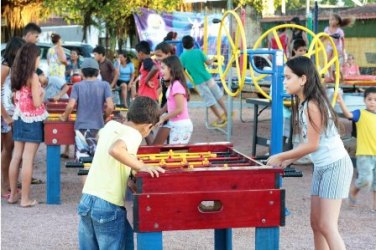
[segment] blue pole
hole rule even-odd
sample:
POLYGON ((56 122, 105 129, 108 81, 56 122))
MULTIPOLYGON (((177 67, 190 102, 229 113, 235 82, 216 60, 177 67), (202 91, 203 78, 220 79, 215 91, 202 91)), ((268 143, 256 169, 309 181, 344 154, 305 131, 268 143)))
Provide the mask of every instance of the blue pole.
POLYGON ((271 155, 279 153, 283 151, 283 126, 281 126, 283 123, 283 93, 284 91, 282 81, 283 83, 283 65, 284 67, 283 51, 277 50, 275 53, 275 60, 273 60, 273 68, 275 73, 272 76, 272 116, 271 123, 272 121, 271 128, 271 143, 270 141, 271 149, 271 155))
POLYGON ((47 204, 60 204, 60 145, 47 145, 47 153, 46 157, 47 165, 47 178, 46 187, 47 191, 46 194, 47 204))
MULTIPOLYGON (((271 136, 271 143, 270 141, 271 155, 282 152, 283 148, 283 109, 283 98, 284 94, 283 85, 283 76, 284 58, 282 50, 271 50, 267 51, 257 50, 249 50, 247 51, 250 56, 249 60, 254 70, 261 74, 272 74, 272 113, 271 136), (255 54, 270 54, 272 57, 272 70, 259 70, 255 65, 252 56, 255 54)), ((279 227, 270 227, 268 228, 256 228, 255 239, 255 250, 279 250, 279 233, 280 235, 279 227)), ((279 181, 279 186, 281 186, 281 178, 279 181)))
POLYGON ((318 32, 318 10, 319 12, 318 6, 318 2, 315 0, 314 5, 314 30, 313 30, 316 35, 318 32))

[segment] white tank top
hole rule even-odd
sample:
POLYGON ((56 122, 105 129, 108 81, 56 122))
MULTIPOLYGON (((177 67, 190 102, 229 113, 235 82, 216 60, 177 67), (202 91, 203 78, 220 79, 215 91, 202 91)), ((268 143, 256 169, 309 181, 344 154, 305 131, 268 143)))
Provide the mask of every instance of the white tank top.
MULTIPOLYGON (((348 154, 344 146, 337 129, 332 119, 329 119, 328 126, 325 131, 322 131, 320 135, 319 148, 314 152, 310 154, 311 160, 315 166, 323 166, 328 165, 334 162, 343 158, 348 154)), ((301 135, 302 139, 306 144, 307 140, 307 134, 308 114, 307 112, 308 102, 304 101, 299 107, 299 123, 301 130, 301 135)))
POLYGON ((14 112, 14 105, 12 101, 11 81, 10 77, 11 75, 10 71, 9 70, 9 73, 6 78, 3 84, 2 89, 1 95, 1 99, 3 106, 9 115, 12 116, 14 112))

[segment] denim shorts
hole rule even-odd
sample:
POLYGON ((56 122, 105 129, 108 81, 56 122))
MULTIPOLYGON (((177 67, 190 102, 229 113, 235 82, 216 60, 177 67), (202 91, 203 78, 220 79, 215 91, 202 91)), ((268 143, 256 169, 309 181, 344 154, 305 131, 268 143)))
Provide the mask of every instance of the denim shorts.
POLYGON ((127 213, 125 208, 115 205, 95 196, 87 194, 83 194, 78 207, 78 213, 80 217, 78 234, 79 236, 79 249, 104 249, 112 250, 125 249, 127 250, 134 249, 133 230, 127 219, 127 213))
POLYGON ((356 167, 358 172, 358 176, 355 181, 355 186, 358 188, 368 188, 368 189, 372 188, 373 191, 376 191, 376 156, 357 156, 357 162, 356 167))
POLYGON ((206 107, 210 107, 216 104, 217 104, 217 100, 221 99, 223 95, 223 92, 216 83, 213 78, 212 78, 207 81, 201 84, 197 85, 196 86, 199 93, 205 101, 206 107))
POLYGON ((24 122, 21 118, 16 119, 18 120, 14 120, 13 127, 13 139, 14 141, 27 142, 40 143, 44 141, 44 123, 41 121, 29 123, 24 122))

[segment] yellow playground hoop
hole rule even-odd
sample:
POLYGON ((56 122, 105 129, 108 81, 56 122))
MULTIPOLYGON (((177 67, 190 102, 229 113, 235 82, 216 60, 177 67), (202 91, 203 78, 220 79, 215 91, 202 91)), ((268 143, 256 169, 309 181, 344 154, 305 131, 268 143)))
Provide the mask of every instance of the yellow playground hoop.
MULTIPOLYGON (((247 63, 247 56, 246 39, 243 25, 241 20, 238 14, 234 10, 230 10, 225 12, 221 20, 220 26, 218 34, 217 45, 217 52, 216 57, 218 61, 216 70, 220 77, 223 86, 228 95, 232 96, 236 96, 242 91, 245 81, 247 63), (234 92, 227 86, 226 78, 234 62, 236 67, 236 74, 238 82, 238 89, 234 92), (224 32, 228 40, 229 44, 229 49, 231 56, 228 60, 225 70, 223 70, 224 62, 223 57, 221 53, 222 43, 222 32, 224 32), (235 39, 234 41, 232 35, 228 29, 225 24, 232 22, 227 22, 227 18, 232 18, 236 21, 236 28, 235 39), (240 66, 240 58, 244 62, 240 66)), ((232 82, 232 78, 228 80, 232 82)))
MULTIPOLYGON (((335 45, 333 41, 330 36, 324 33, 315 34, 310 30, 303 26, 298 25, 294 24, 283 24, 272 28, 267 31, 261 35, 254 45, 253 49, 257 49, 260 48, 261 42, 272 32, 274 39, 275 39, 279 49, 283 50, 281 42, 277 31, 280 29, 289 28, 293 28, 301 30, 314 37, 305 56, 310 57, 314 55, 315 57, 315 64, 318 71, 320 75, 325 74, 330 68, 334 63, 336 72, 335 77, 335 86, 333 98, 331 104, 334 106, 337 95, 339 88, 339 66, 338 53, 335 45), (328 39, 330 43, 333 48, 333 55, 332 59, 328 63, 327 59, 327 55, 325 47, 322 41, 322 38, 328 39), (322 56, 322 60, 320 60, 320 55, 322 56)), ((263 95, 267 99, 271 100, 271 96, 264 91, 260 86, 258 82, 267 76, 267 74, 261 74, 260 76, 256 77, 252 66, 250 64, 250 74, 254 85, 257 91, 263 95)), ((285 56, 285 62, 287 59, 285 54, 285 56)))

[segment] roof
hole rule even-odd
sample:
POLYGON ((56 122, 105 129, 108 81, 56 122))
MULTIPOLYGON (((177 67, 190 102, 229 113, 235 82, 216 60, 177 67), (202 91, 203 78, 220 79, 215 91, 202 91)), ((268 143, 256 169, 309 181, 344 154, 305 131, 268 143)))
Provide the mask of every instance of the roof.
MULTIPOLYGON (((371 3, 373 4, 369 4, 359 7, 345 8, 335 8, 325 9, 320 7, 319 10, 319 20, 328 20, 330 16, 331 13, 337 13, 342 17, 350 16, 354 16, 357 20, 372 19, 376 19, 376 3, 371 3)), ((298 16, 301 20, 305 20, 306 18, 305 13, 302 14, 294 15, 277 16, 271 17, 266 17, 261 19, 261 22, 265 23, 272 22, 285 22, 290 21, 293 17, 298 16)), ((305 11, 304 9, 303 12, 305 11)))

